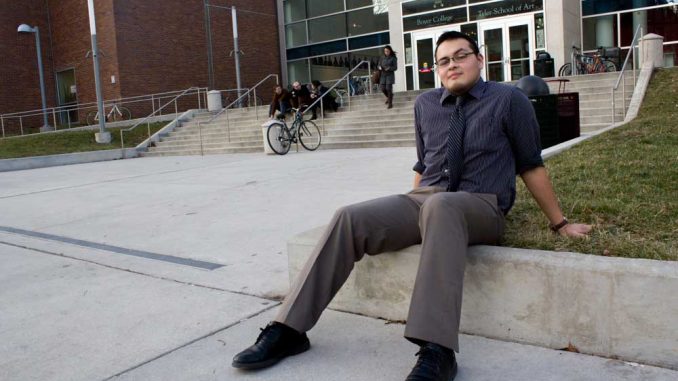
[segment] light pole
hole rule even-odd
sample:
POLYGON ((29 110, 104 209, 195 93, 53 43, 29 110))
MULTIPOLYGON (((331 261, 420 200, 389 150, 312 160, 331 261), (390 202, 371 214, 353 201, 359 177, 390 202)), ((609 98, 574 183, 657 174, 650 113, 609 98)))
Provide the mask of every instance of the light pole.
POLYGON ((52 131, 53 127, 49 125, 48 121, 45 90, 43 71, 41 52, 40 37, 39 30, 38 26, 32 27, 26 24, 21 24, 16 31, 19 33, 35 33, 39 75, 41 95, 42 106, 43 116, 43 125, 40 129, 41 132, 52 131))
POLYGON ((97 106, 99 117, 99 132, 95 134, 95 139, 97 143, 106 144, 111 143, 111 134, 105 128, 105 115, 102 93, 99 66, 97 41, 95 16, 93 0, 87 0, 88 6, 91 39, 93 60, 97 106))

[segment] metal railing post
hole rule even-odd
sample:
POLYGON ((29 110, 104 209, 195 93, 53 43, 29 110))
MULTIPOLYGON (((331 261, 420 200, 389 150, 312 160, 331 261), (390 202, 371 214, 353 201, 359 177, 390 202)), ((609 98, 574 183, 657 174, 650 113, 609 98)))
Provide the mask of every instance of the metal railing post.
POLYGON ((52 113, 54 126, 55 132, 58 128, 58 127, 56 119, 56 109, 54 108, 52 108, 52 113))
POLYGON ((4 119, 1 114, 0 117, 0 125, 2 129, 2 135, 3 139, 5 136, 5 132, 4 119))
POLYGON ((368 67, 368 76, 369 94, 371 95, 373 94, 372 89, 373 85, 372 83, 371 68, 371 64, 368 63, 367 65, 368 67))
POLYGON ((23 126, 22 118, 20 115, 19 119, 20 125, 20 132, 22 136, 24 135, 23 126))
MULTIPOLYGON (((320 103, 321 113, 321 126, 324 132, 324 103, 321 99, 320 103)), ((321 134, 322 136, 322 131, 321 134)))
POLYGON ((201 95, 200 88, 198 88, 197 93, 198 106, 198 110, 202 109, 201 108, 201 95))
POLYGON ((155 108, 155 102, 154 95, 151 95, 152 111, 152 113, 155 113, 156 109, 155 108))
POLYGON ((256 102, 257 104, 256 92, 256 88, 254 88, 253 91, 254 96, 253 98, 254 102, 255 114, 255 120, 259 121, 258 116, 258 108, 256 102))
POLYGON ((229 116, 228 109, 225 109, 224 114, 225 112, 227 123, 227 129, 228 139, 229 143, 231 141, 230 128, 230 121, 229 116))
POLYGON ((176 97, 174 102, 175 104, 175 117, 177 116, 178 112, 178 107, 177 103, 178 99, 176 97))
POLYGON ((347 89, 348 107, 348 111, 351 111, 351 90, 349 78, 348 76, 346 80, 347 85, 347 89))
POLYGON ((72 128, 71 127, 70 111, 66 111, 67 121, 68 129, 72 128))
POLYGON ((125 159, 124 139, 123 133, 125 131, 121 129, 120 132, 121 148, 122 158, 125 159))
POLYGON ((199 135, 200 147, 201 156, 204 156, 204 152, 203 143, 201 122, 198 122, 199 135))
POLYGON ((612 124, 616 123, 615 122, 616 113, 615 100, 615 93, 614 86, 611 90, 612 106, 612 124))

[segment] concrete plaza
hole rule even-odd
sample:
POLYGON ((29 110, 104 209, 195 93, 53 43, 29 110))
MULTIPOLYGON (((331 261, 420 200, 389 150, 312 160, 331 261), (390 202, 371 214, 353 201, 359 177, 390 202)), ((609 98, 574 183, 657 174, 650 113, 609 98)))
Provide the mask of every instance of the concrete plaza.
MULTIPOLYGON (((258 154, 146 158, 0 173, 0 380, 403 380, 415 361, 416 347, 402 338, 403 325, 336 311, 328 311, 309 335, 313 349, 267 370, 245 373, 229 367, 233 355, 254 342, 259 331, 273 316, 289 285, 286 243, 291 236, 326 223, 338 206, 376 197, 410 190, 415 153, 413 147, 290 153, 284 157, 258 154)), ((678 380, 676 371, 603 358, 463 335, 461 341, 459 380, 678 380)))

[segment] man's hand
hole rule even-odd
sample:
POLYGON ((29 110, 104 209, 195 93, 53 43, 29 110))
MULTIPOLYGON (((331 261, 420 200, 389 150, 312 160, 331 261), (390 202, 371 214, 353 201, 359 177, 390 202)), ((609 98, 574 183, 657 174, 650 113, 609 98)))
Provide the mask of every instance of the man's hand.
POLYGON ((576 223, 569 223, 558 230, 558 234, 565 237, 570 237, 585 238, 592 229, 591 225, 576 223))

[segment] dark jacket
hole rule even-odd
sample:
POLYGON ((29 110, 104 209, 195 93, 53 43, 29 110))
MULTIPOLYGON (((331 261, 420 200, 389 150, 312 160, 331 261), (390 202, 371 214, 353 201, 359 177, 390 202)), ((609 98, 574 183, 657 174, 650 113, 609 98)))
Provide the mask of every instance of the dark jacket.
POLYGON ((397 69, 397 57, 393 54, 389 56, 384 56, 380 58, 379 65, 382 68, 381 73, 380 82, 379 80, 380 85, 387 85, 395 83, 395 77, 394 73, 397 69))
POLYGON ((291 96, 290 92, 283 88, 280 94, 277 94, 274 89, 273 96, 273 98, 271 104, 274 105, 278 105, 279 101, 286 102, 290 102, 291 96))
MULTIPOLYGON (((331 92, 322 98, 323 108, 332 110, 337 112, 338 107, 335 98, 331 92)), ((321 85, 311 92, 319 97, 326 93, 328 91, 328 87, 324 86, 325 85, 321 85)), ((317 98, 313 98, 314 102, 317 98)))
POLYGON ((291 103, 293 107, 298 108, 303 105, 308 106, 310 105, 312 101, 310 95, 310 93, 306 85, 302 84, 299 90, 292 89, 290 93, 291 95, 291 103))

